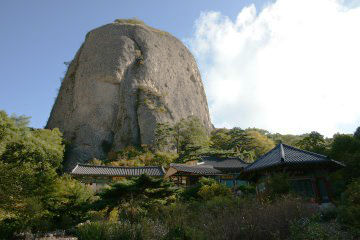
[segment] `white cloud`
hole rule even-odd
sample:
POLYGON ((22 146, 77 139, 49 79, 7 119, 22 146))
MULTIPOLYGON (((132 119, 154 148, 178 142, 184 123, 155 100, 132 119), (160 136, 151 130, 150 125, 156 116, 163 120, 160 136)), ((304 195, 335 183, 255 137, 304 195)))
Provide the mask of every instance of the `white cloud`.
POLYGON ((234 21, 218 12, 203 12, 197 21, 195 34, 190 41, 190 47, 198 61, 205 85, 212 119, 216 127, 230 127, 234 126, 263 128, 274 132, 299 134, 316 130, 328 137, 337 132, 353 132, 360 123, 360 8, 359 4, 344 5, 343 1, 325 0, 278 0, 258 13, 254 5, 243 8, 234 21))

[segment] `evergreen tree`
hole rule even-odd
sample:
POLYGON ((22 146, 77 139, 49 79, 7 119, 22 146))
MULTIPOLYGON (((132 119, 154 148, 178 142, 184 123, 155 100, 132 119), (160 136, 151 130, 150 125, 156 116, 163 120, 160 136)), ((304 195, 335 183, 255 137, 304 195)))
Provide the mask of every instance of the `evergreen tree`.
POLYGON ((296 145, 300 148, 304 150, 305 150, 321 154, 325 154, 326 152, 326 142, 323 135, 315 131, 313 131, 307 136, 302 139, 303 140, 298 141, 296 145))
POLYGON ((360 127, 358 127, 355 132, 354 135, 355 138, 360 140, 360 127))

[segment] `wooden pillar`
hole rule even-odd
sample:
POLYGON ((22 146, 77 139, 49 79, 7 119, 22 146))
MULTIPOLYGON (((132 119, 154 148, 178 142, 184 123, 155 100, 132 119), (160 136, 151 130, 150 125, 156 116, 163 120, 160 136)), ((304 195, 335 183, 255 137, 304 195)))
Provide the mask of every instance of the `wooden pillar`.
POLYGON ((333 195, 332 189, 330 181, 326 178, 324 178, 324 181, 327 193, 329 200, 329 201, 333 203, 332 195, 333 195))
POLYGON ((319 190, 316 177, 312 177, 311 181, 312 183, 312 187, 315 194, 315 200, 317 203, 321 203, 321 197, 320 190, 319 190))

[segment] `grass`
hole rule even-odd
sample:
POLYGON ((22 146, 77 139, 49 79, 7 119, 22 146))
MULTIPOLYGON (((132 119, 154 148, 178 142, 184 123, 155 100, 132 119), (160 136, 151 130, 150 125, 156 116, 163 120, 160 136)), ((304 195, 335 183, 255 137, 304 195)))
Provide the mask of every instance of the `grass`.
POLYGON ((133 18, 129 19, 117 19, 114 21, 115 23, 124 24, 128 24, 137 25, 146 26, 154 32, 158 33, 162 36, 169 35, 169 33, 168 32, 156 29, 149 26, 143 21, 137 18, 133 18))
POLYGON ((114 21, 115 23, 126 24, 133 24, 142 25, 146 25, 144 21, 141 20, 136 18, 131 18, 133 19, 117 19, 114 21))

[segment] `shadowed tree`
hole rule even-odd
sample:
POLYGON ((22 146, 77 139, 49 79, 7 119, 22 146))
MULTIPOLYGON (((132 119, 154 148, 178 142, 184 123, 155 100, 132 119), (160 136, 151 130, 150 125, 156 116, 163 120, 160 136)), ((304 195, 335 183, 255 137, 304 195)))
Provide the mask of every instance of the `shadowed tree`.
POLYGON ((354 135, 355 138, 360 140, 360 127, 358 127, 355 132, 354 135))

